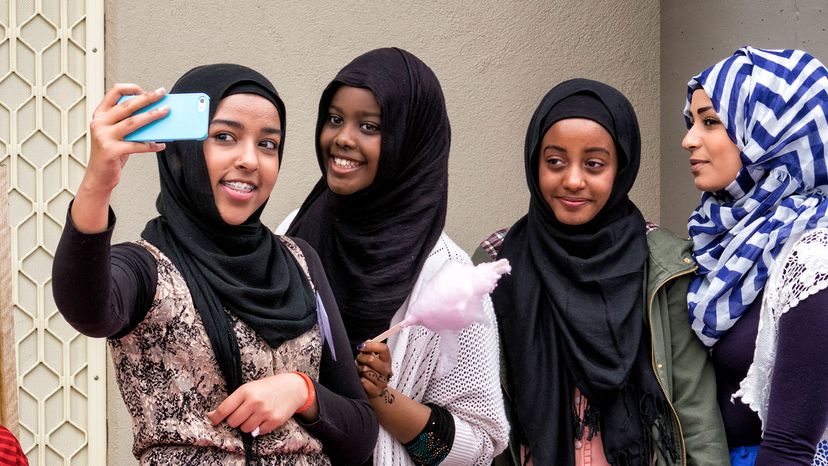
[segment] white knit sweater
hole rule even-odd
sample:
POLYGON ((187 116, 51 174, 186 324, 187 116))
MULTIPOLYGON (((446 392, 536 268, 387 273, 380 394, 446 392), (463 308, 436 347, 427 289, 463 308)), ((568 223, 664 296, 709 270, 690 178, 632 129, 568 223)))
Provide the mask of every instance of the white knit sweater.
MULTIPOLYGON (((407 327, 388 341, 391 351, 393 380, 388 384, 419 403, 429 402, 445 408, 452 414, 455 425, 455 435, 452 447, 442 465, 453 466, 489 465, 493 457, 505 449, 508 441, 509 427, 505 414, 499 380, 499 355, 498 334, 491 299, 485 296, 484 308, 490 322, 488 326, 474 324, 459 333, 459 352, 456 365, 439 380, 434 375, 440 353, 440 337, 434 332, 420 326, 407 327)), ((392 326, 406 317, 409 302, 416 299, 423 285, 448 261, 471 263, 469 256, 443 232, 425 262, 410 295, 392 319, 392 326)), ((413 465, 404 446, 381 426, 374 454, 374 464, 385 466, 413 465)), ((277 228, 277 233, 284 234, 298 211, 293 211, 277 228)))
MULTIPOLYGON (((450 452, 442 464, 463 466, 476 465, 489 465, 493 457, 505 449, 508 439, 508 423, 505 416, 499 381, 499 352, 497 328, 490 299, 486 295, 484 307, 490 323, 487 327, 476 323, 459 333, 459 352, 456 366, 439 380, 434 375, 440 351, 440 336, 421 326, 407 327, 389 340, 392 357, 393 378, 390 385, 414 400, 422 403, 429 402, 445 408, 453 415, 455 426, 455 438, 450 452)), ((438 271, 446 261, 470 263, 469 256, 446 235, 442 234, 427 259, 409 297, 391 321, 393 325, 406 317, 409 301, 416 299, 424 283, 438 271)), ((413 465, 404 446, 382 427, 374 453, 374 465, 413 465)))

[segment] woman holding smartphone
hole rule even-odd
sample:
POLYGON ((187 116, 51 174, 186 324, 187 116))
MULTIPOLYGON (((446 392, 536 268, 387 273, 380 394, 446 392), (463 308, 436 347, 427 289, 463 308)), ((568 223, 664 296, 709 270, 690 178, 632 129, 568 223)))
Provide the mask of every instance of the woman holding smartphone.
POLYGON ((142 464, 240 464, 293 465, 361 464, 371 454, 378 426, 348 357, 350 350, 338 310, 317 254, 304 241, 275 236, 258 220, 277 179, 284 145, 285 107, 271 83, 259 73, 237 64, 197 66, 179 79, 172 92, 204 92, 210 97, 208 138, 204 141, 180 141, 164 144, 123 141, 128 133, 167 114, 164 107, 134 116, 135 111, 164 97, 163 89, 149 93, 132 84, 118 84, 105 95, 90 123, 91 150, 87 170, 70 209, 54 262, 53 286, 56 303, 69 324, 88 336, 108 338, 121 393, 133 419, 134 454, 142 464), (162 187, 156 205, 161 216, 147 222, 140 241, 109 246, 115 217, 108 203, 130 153, 156 151, 162 187), (123 94, 138 94, 128 102, 116 103, 123 94))
POLYGON ((828 465, 828 443, 824 442, 828 420, 828 362, 823 349, 828 337, 828 159, 825 151, 828 140, 828 69, 818 60, 801 50, 767 50, 745 47, 690 80, 684 114, 689 129, 681 145, 687 150, 696 188, 703 192, 700 205, 689 218, 689 230, 693 243, 693 255, 699 266, 687 295, 691 324, 701 341, 710 346, 717 375, 718 395, 733 465, 828 465))

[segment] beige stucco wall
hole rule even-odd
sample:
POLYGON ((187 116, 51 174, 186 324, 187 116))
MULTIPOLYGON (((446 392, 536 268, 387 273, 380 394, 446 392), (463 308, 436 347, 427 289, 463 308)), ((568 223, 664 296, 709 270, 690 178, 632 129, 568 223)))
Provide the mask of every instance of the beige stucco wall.
MULTIPOLYGON (((526 211, 527 199, 522 164, 523 141, 526 125, 537 102, 551 86, 564 79, 581 76, 605 81, 621 89, 638 109, 644 143, 642 169, 632 196, 649 219, 659 221, 659 4, 657 0, 607 2, 598 0, 485 0, 473 2, 420 1, 416 7, 388 1, 368 2, 316 2, 285 0, 277 2, 163 1, 109 0, 106 5, 106 86, 119 81, 134 81, 150 89, 163 85, 169 88, 178 76, 195 65, 212 62, 237 62, 257 68, 272 79, 286 102, 288 126, 284 165, 264 219, 272 226, 299 205, 319 175, 312 141, 318 95, 335 73, 355 56, 372 48, 394 45, 410 50, 430 65, 441 80, 447 100, 453 133, 450 169, 450 193, 447 232, 468 251, 493 230, 509 225, 526 211)), ((118 217, 115 240, 136 239, 146 220, 155 215, 154 202, 158 190, 154 155, 132 156, 112 201, 118 217)), ((112 382, 110 366, 109 416, 109 465, 132 465, 130 424, 117 389, 112 382)))
POLYGON ((704 0, 689 2, 685 0, 663 0, 661 19, 661 131, 661 223, 678 233, 686 234, 687 217, 698 204, 700 193, 695 189, 689 169, 689 155, 681 147, 681 140, 686 132, 682 113, 689 79, 720 60, 728 56, 743 45, 766 48, 795 48, 807 50, 824 63, 828 63, 828 34, 825 29, 828 18, 828 4, 823 0, 704 0))

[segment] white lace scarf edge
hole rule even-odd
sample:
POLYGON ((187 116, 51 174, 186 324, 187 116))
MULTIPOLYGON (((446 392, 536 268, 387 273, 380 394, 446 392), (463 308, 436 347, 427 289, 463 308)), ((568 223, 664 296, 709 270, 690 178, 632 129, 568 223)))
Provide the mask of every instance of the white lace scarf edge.
MULTIPOLYGON (((764 293, 753 361, 750 366, 746 378, 741 381, 739 390, 731 396, 731 402, 738 398, 758 414, 761 421, 763 435, 767 419, 770 389, 777 349, 777 340, 780 318, 808 297, 828 288, 828 241, 828 228, 818 228, 790 238, 769 272, 769 278, 764 288, 764 293)), ((828 441, 828 429, 821 438, 828 441)))

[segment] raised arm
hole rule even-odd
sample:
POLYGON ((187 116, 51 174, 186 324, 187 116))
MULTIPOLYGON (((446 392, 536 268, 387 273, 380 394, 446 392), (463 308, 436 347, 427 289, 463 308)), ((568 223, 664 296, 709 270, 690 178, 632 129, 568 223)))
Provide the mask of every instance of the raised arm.
POLYGON ((91 144, 88 165, 75 199, 70 206, 69 212, 53 265, 53 292, 58 307, 69 323, 80 332, 93 337, 112 337, 133 328, 152 295, 155 285, 155 263, 149 253, 136 246, 126 245, 110 249, 110 241, 115 218, 109 207, 111 193, 119 181, 122 168, 131 153, 163 150, 164 144, 127 142, 122 138, 137 128, 166 115, 167 111, 163 109, 130 116, 135 111, 163 97, 163 89, 148 94, 135 84, 117 84, 107 93, 94 113, 89 132, 91 144), (139 94, 136 98, 117 105, 118 98, 127 94, 139 94))

